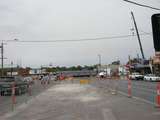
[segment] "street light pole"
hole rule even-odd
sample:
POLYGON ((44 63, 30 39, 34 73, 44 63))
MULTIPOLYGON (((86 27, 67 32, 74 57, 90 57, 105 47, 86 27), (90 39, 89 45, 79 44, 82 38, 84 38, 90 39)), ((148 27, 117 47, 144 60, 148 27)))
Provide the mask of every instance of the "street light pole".
POLYGON ((98 64, 99 68, 98 66, 98 72, 100 72, 101 68, 101 56, 102 55, 98 54, 99 62, 99 66, 98 64))

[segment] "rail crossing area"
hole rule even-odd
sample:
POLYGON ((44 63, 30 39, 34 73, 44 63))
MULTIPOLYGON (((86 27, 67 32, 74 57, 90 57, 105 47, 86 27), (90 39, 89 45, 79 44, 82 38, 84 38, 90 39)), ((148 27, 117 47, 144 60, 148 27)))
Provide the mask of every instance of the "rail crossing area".
POLYGON ((64 79, 58 80, 53 80, 48 83, 41 83, 41 81, 37 80, 33 84, 26 93, 19 96, 0 96, 0 120, 26 120, 30 119, 37 120, 90 120, 143 120, 159 120, 160 116, 160 108, 158 99, 157 82, 155 83, 142 81, 129 81, 128 79, 112 78, 83 77, 69 77, 64 79))

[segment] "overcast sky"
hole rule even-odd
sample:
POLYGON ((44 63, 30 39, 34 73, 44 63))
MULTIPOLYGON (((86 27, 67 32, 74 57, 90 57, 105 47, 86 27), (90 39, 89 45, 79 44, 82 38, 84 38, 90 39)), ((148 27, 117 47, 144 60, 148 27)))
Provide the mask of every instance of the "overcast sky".
MULTIPOLYGON (((62 40, 71 39, 73 40, 90 38, 109 37, 123 35, 127 35, 132 34, 130 29, 133 28, 133 23, 130 12, 132 10, 134 13, 140 33, 148 32, 152 33, 151 24, 151 15, 160 11, 153 10, 133 5, 134 4, 127 3, 122 0, 0 0, 0 40, 11 40, 16 38, 20 41, 43 41, 62 40)), ((102 64, 107 64, 115 60, 121 60, 124 64, 127 60, 129 55, 134 58, 138 53, 141 57, 137 37, 127 37, 129 38, 109 39, 100 40, 92 41, 66 42, 36 43, 30 43, 8 42, 4 49, 4 54, 7 59, 4 64, 8 64, 12 61, 16 64, 20 64, 24 66, 38 67, 38 66, 51 64, 55 66, 90 65, 98 63, 98 54, 101 54, 102 58, 102 64)), ((147 58, 154 55, 153 39, 151 35, 141 36, 141 38, 145 56, 147 58)), ((133 0, 137 2, 155 7, 160 8, 160 0, 133 0)))

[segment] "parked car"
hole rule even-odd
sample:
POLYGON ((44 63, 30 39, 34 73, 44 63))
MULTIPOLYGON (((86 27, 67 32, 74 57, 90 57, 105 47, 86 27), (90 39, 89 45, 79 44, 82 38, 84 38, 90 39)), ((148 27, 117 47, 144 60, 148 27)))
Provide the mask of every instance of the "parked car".
POLYGON ((18 77, 0 77, 0 95, 4 96, 7 95, 11 95, 12 93, 12 87, 15 82, 15 94, 18 95, 25 94, 23 93, 27 92, 27 83, 22 80, 22 78, 18 77))
POLYGON ((129 76, 130 79, 133 80, 143 80, 144 76, 137 72, 135 72, 130 75, 129 76))
POLYGON ((147 81, 156 81, 154 82, 159 81, 160 81, 160 77, 153 74, 148 74, 144 76, 144 80, 147 81))

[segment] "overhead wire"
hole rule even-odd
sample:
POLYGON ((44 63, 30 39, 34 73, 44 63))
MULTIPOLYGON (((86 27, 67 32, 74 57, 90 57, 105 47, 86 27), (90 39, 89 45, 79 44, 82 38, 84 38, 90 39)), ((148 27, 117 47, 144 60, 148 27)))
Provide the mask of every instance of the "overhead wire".
POLYGON ((124 0, 122 1, 128 2, 132 4, 138 5, 139 6, 148 8, 156 10, 160 10, 159 8, 154 7, 147 5, 142 4, 132 1, 128 0, 124 0))
MULTIPOLYGON (((57 43, 62 42, 78 42, 93 41, 104 40, 111 39, 115 39, 126 38, 134 36, 133 35, 121 35, 119 36, 102 37, 92 38, 76 39, 71 39, 57 40, 42 40, 44 41, 40 40, 21 40, 13 41, 9 40, 4 42, 12 42, 19 43, 17 42, 22 43, 46 43, 59 42, 57 43)), ((140 35, 142 36, 151 35, 151 33, 141 33, 140 35)), ((134 37, 135 36, 136 36, 135 34, 134 37)))

